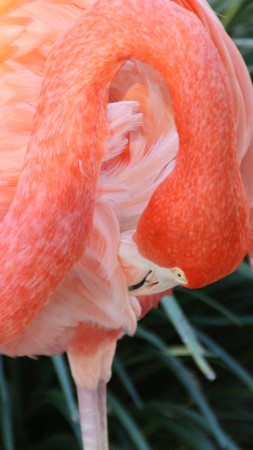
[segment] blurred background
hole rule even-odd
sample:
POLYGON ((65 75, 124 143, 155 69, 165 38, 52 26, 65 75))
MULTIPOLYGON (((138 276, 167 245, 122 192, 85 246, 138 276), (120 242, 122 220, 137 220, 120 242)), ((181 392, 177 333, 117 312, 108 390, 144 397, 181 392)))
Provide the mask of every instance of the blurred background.
MULTIPOLYGON (((202 290, 190 291, 179 288, 175 290, 172 298, 164 298, 157 310, 153 310, 140 324, 134 338, 125 337, 119 342, 112 377, 108 389, 109 430, 110 450, 215 450, 219 449, 238 450, 253 450, 253 275, 246 260, 236 273, 202 290)), ((37 361, 26 358, 14 359, 0 357, 0 450, 81 450, 81 442, 74 388, 65 357, 58 356, 52 359, 41 356, 37 361)), ((252 77, 253 71, 253 0, 217 0, 209 1, 243 55, 252 77)))

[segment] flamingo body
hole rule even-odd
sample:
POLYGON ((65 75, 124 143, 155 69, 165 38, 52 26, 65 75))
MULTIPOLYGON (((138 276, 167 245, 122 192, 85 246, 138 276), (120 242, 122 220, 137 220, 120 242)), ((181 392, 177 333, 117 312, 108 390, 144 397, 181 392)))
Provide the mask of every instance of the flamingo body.
POLYGON ((253 208, 253 184, 249 169, 253 156, 252 141, 253 97, 249 77, 239 54, 205 1, 135 1, 135 8, 129 8, 130 2, 125 2, 115 19, 115 3, 99 2, 94 11, 92 1, 35 2, 13 2, 4 4, 1 21, 2 46, 0 123, 1 149, 0 199, 1 225, 1 291, 0 352, 10 355, 56 354, 67 350, 76 384, 94 389, 100 379, 108 380, 117 339, 125 333, 133 334, 139 317, 158 301, 156 296, 149 300, 128 295, 128 279, 134 285, 138 280, 137 275, 147 272, 142 256, 159 266, 183 269, 188 286, 195 287, 211 282, 235 269, 249 249, 249 210, 253 208), (129 33, 144 7, 147 17, 156 17, 157 36, 150 48, 146 26, 138 22, 134 40, 143 44, 126 46, 129 33), (137 270, 133 264, 123 263, 118 248, 127 260, 125 248, 144 264, 137 270), (170 13, 170 36, 164 39, 164 48, 157 47, 161 32, 166 37, 164 18, 170 13), (123 42, 115 49, 104 38, 113 35, 113 42, 123 42), (184 47, 184 55, 190 55, 183 66, 179 59, 184 47), (167 50, 172 36, 174 40, 172 57, 167 50), (94 52, 94 37, 96 37, 96 61, 92 56, 94 52), (122 32, 122 24, 127 17, 129 23, 122 32), (151 62, 155 70, 140 60, 151 62), (70 26, 71 40, 66 38, 70 26), (125 62, 131 56, 139 58, 125 62), (178 152, 178 133, 181 147, 178 152))

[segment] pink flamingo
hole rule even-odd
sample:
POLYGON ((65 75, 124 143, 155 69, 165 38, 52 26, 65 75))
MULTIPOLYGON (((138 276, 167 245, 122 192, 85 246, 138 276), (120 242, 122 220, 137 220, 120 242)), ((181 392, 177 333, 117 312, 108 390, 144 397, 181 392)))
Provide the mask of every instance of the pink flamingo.
POLYGON ((12 356, 43 354, 50 355, 67 351, 73 376, 77 386, 82 427, 86 449, 106 449, 105 384, 109 380, 117 339, 126 333, 133 334, 138 319, 157 303, 160 293, 178 284, 194 287, 204 286, 233 271, 252 247, 252 237, 253 185, 250 168, 253 164, 252 137, 253 98, 250 80, 242 59, 205 0, 110 0, 39 1, 13 0, 1 4, 1 113, 0 134, 1 138, 0 211, 1 216, 0 307, 0 352, 12 356), (91 407, 94 413, 85 415, 91 407))

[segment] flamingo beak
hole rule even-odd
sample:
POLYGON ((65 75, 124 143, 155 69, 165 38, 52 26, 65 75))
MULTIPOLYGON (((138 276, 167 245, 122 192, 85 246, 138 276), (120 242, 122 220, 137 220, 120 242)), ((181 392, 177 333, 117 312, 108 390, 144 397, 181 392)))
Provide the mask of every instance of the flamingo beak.
MULTIPOLYGON (((162 292, 174 287, 179 284, 172 276, 169 269, 159 268, 159 267, 154 270, 150 269, 142 279, 138 281, 134 284, 128 284, 128 289, 130 294, 136 296, 150 295, 162 292)), ((127 271, 125 271, 126 276, 127 278, 127 271)))

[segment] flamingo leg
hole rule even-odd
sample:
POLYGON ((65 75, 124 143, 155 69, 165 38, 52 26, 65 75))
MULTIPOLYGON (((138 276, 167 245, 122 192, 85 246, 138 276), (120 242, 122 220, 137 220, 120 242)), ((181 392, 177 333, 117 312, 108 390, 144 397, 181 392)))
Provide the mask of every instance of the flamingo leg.
POLYGON ((107 418, 106 397, 106 383, 101 380, 95 390, 90 390, 85 388, 77 387, 81 429, 84 450, 108 450, 107 418))
POLYGON ((100 381, 98 385, 98 401, 99 421, 100 425, 101 445, 101 450, 107 450, 109 449, 108 444, 108 435, 107 414, 107 395, 106 382, 102 381, 100 381))

